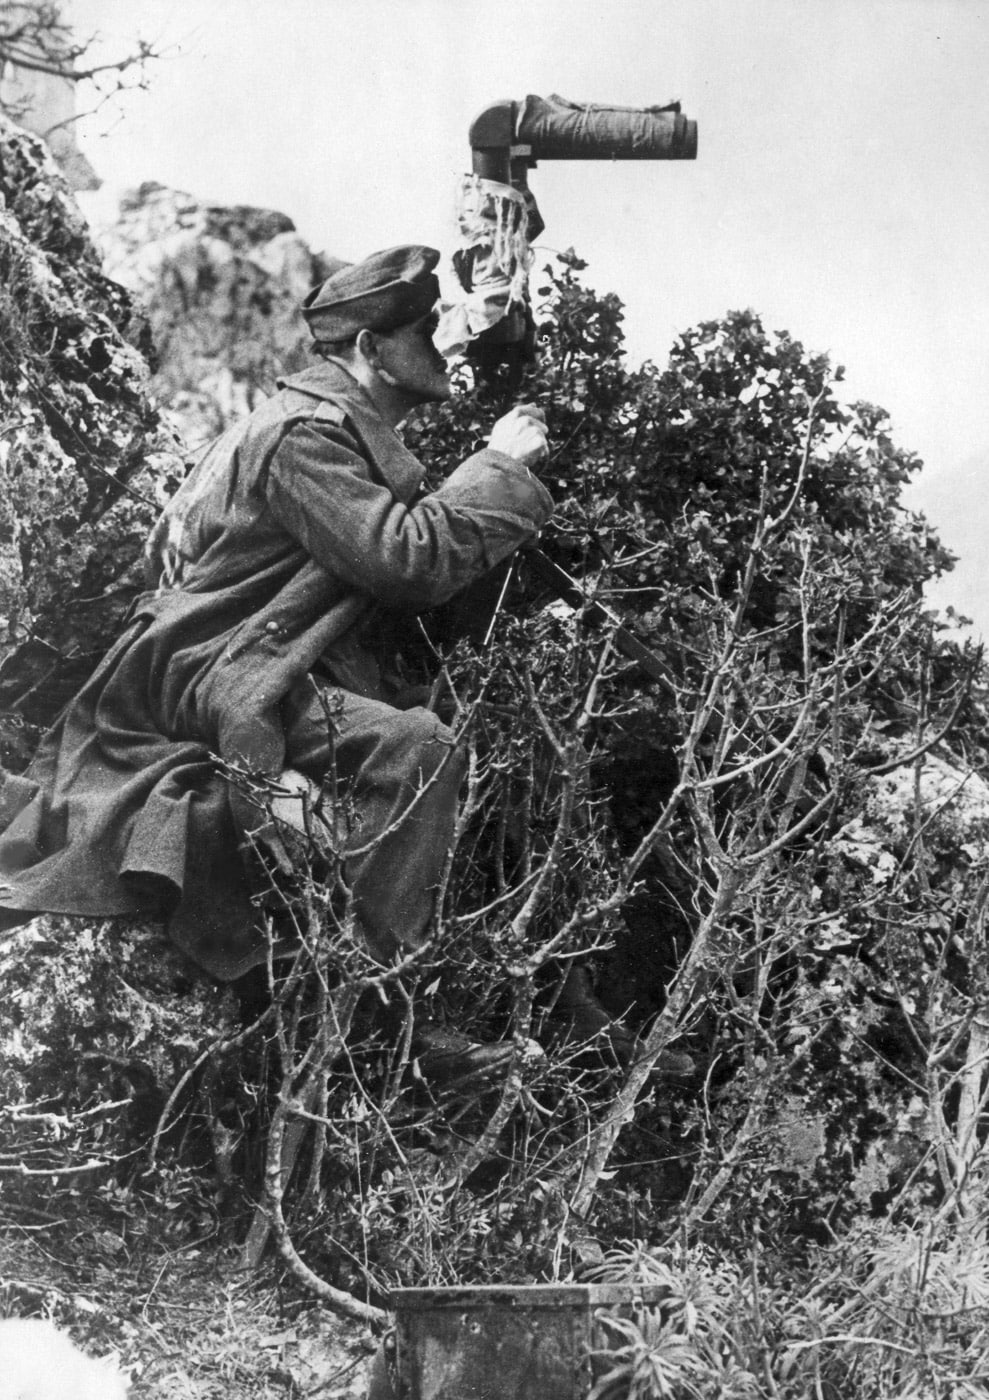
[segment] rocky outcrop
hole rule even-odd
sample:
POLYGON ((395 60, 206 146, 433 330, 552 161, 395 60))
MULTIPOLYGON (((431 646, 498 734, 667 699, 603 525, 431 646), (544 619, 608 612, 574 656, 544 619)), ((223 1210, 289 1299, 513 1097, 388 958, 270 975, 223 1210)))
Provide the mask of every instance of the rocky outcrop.
POLYGON ((309 361, 308 334, 298 308, 309 289, 325 275, 323 259, 312 253, 285 214, 247 206, 219 207, 155 183, 146 183, 126 195, 111 217, 95 203, 87 205, 103 255, 105 271, 132 291, 146 308, 159 358, 156 388, 190 449, 221 431, 233 420, 250 411, 260 397, 272 391, 277 375, 300 369, 309 361))
POLYGON ((16 766, 29 752, 35 728, 48 722, 109 642, 134 591, 143 538, 159 505, 182 471, 176 443, 152 399, 150 328, 132 296, 107 276, 73 196, 44 144, 0 115, 0 627, 0 761, 16 766))

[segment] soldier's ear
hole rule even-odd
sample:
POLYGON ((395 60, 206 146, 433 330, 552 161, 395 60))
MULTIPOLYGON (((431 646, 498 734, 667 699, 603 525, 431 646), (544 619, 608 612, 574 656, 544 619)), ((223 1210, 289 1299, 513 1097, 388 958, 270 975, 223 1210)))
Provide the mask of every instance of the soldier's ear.
POLYGON ((386 337, 363 328, 358 334, 356 344, 365 362, 381 382, 393 388, 401 387, 399 382, 390 371, 386 368, 381 355, 381 344, 386 337))
POLYGON ((362 356, 372 367, 377 368, 380 362, 380 357, 378 349, 378 338, 370 329, 364 328, 358 332, 355 343, 358 350, 362 356))

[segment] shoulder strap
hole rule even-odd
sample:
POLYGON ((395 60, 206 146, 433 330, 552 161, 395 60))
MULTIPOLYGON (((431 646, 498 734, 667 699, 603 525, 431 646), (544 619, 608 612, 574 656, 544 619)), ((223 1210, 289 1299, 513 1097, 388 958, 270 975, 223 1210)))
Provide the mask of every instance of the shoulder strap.
POLYGON ((311 421, 331 423, 337 426, 342 426, 347 417, 345 410, 338 404, 332 401, 323 399, 319 401, 311 414, 311 421))

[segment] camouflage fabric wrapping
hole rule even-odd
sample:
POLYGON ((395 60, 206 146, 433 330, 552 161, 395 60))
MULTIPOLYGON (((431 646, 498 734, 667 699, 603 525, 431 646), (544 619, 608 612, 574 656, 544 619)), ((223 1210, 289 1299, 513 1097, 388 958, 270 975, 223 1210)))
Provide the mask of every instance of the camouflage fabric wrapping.
POLYGON ((453 267, 464 296, 446 305, 434 340, 443 355, 457 354, 473 338, 504 318, 512 304, 524 304, 532 255, 529 239, 533 224, 534 202, 530 193, 474 175, 464 175, 459 188, 457 212, 462 247, 453 257, 453 267))

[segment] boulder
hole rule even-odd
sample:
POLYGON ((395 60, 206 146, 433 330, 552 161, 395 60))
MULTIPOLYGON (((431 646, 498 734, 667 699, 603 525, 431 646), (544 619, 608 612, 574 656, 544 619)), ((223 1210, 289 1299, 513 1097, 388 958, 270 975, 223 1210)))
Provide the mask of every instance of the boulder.
POLYGON ((104 198, 87 203, 104 259, 104 271, 137 295, 147 313, 160 360, 155 386, 191 451, 223 430, 230 422, 250 411, 261 397, 273 391, 277 375, 302 369, 309 361, 309 337, 298 306, 312 286, 326 275, 322 258, 312 252, 285 214, 244 205, 220 207, 151 181, 126 194, 109 217, 104 198))

